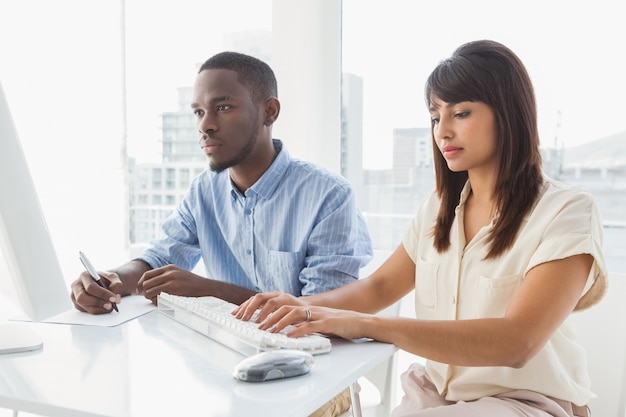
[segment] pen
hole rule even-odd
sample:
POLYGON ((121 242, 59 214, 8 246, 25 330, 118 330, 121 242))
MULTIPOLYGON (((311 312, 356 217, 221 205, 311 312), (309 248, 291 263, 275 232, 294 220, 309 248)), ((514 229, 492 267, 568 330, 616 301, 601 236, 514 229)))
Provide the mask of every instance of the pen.
MULTIPOLYGON (((97 282, 99 286, 106 289, 107 288, 102 281, 98 273, 86 256, 81 252, 79 250, 79 258, 81 262, 87 271, 93 279, 97 282)), ((117 312, 119 312, 117 305, 113 301, 112 308, 117 312)))

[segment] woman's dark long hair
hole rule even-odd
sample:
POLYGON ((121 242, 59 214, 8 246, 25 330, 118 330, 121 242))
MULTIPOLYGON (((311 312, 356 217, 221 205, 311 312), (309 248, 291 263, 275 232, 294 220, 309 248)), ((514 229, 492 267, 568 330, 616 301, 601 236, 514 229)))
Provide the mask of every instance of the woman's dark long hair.
MULTIPOLYGON (((496 217, 494 226, 488 238, 490 245, 486 259, 494 258, 500 255, 512 245, 525 215, 529 213, 538 197, 542 181, 541 164, 535 95, 531 80, 522 62, 510 49, 495 41, 481 40, 462 45, 447 59, 439 63, 428 78, 425 89, 425 98, 429 108, 436 98, 447 103, 472 102, 482 102, 491 107, 495 115, 497 138, 498 169, 494 195, 496 202, 496 217)), ((439 150, 431 128, 436 178, 436 189, 441 201, 436 223, 433 229, 434 245, 439 252, 445 252, 450 246, 450 231, 461 191, 468 177, 467 171, 457 172, 451 171, 439 150)))

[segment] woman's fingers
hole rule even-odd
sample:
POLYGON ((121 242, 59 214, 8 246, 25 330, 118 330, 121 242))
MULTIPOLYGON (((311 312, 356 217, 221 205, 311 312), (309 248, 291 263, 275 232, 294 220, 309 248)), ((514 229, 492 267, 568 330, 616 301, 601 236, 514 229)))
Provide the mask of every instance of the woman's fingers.
POLYGON ((276 310, 282 306, 293 305, 304 305, 299 299, 289 294, 278 292, 274 292, 270 293, 260 293, 253 296, 244 302, 237 308, 233 311, 233 315, 238 318, 246 321, 251 319, 257 310, 260 310, 255 320, 258 322, 264 321, 269 315, 273 314, 276 310))

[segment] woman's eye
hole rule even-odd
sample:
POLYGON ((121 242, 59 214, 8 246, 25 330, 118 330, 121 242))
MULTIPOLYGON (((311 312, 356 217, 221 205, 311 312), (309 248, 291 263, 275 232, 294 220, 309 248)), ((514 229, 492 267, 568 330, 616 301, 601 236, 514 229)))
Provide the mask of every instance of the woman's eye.
POLYGON ((435 125, 438 124, 439 120, 438 118, 431 118, 431 125, 435 125))
POLYGON ((462 111, 464 112, 460 112, 456 113, 456 117, 460 118, 464 118, 468 116, 469 116, 470 112, 468 111, 462 111))

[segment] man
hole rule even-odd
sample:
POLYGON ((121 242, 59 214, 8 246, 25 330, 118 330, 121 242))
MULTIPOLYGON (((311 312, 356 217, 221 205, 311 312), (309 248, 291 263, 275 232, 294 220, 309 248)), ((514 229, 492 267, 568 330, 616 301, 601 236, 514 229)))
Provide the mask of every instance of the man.
MULTIPOLYGON (((163 236, 139 257, 113 270, 99 273, 107 280, 108 288, 102 288, 84 271, 71 286, 71 299, 78 310, 98 314, 110 312, 123 295, 142 293, 155 304, 159 292, 185 296, 214 296, 239 304, 255 293, 278 290, 296 295, 308 295, 329 290, 357 279, 359 270, 372 258, 371 242, 365 222, 358 210, 352 189, 345 179, 311 164, 291 158, 280 140, 272 140, 271 129, 280 112, 275 75, 270 67, 256 58, 233 52, 223 52, 212 57, 201 66, 195 83, 192 107, 200 136, 200 147, 209 159, 210 168, 193 181, 187 194, 177 209, 163 224, 163 236), (208 277, 202 277, 190 272, 202 257, 208 277)), ((315 416, 338 415, 350 407, 350 395, 347 389, 316 411, 315 416)))
POLYGON ((142 293, 154 303, 159 292, 188 296, 214 296, 239 304, 257 292, 281 291, 296 295, 310 295, 344 285, 358 278, 358 271, 372 256, 371 242, 366 225, 357 208, 352 188, 345 179, 312 164, 291 158, 281 141, 272 139, 271 129, 280 112, 275 75, 270 67, 256 58, 233 52, 223 52, 212 57, 201 66, 194 86, 192 107, 200 136, 200 147, 209 159, 210 168, 193 181, 187 194, 177 209, 163 224, 163 236, 139 257, 113 270, 101 273, 107 282, 109 288, 102 288, 84 271, 72 285, 71 297, 76 309, 95 314, 108 313, 123 295, 142 293), (202 277, 190 272, 202 257, 208 277, 202 277))

